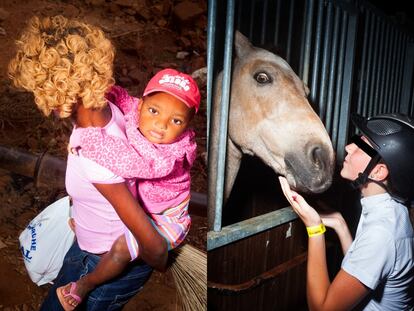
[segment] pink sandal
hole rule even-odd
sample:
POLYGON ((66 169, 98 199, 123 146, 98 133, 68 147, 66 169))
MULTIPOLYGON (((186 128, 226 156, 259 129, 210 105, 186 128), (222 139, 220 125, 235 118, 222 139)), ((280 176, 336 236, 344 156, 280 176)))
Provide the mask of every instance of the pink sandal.
POLYGON ((63 297, 65 298, 69 296, 74 299, 77 303, 78 305, 82 302, 82 298, 76 294, 75 294, 77 286, 76 282, 71 282, 71 286, 69 292, 65 291, 63 291, 63 297))

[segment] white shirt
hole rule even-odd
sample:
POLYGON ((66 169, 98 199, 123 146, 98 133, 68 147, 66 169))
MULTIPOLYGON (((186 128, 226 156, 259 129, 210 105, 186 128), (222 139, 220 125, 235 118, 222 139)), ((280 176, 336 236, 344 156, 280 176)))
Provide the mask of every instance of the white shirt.
POLYGON ((414 235, 407 208, 393 199, 389 194, 385 193, 368 197, 361 199, 362 211, 355 238, 344 258, 342 264, 342 269, 359 280, 363 284, 372 290, 364 310, 414 310, 414 235))

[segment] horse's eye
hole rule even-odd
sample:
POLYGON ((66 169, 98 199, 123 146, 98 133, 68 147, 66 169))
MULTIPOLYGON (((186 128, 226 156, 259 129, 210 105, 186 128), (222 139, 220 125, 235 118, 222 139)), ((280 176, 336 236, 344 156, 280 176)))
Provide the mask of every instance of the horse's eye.
POLYGON ((272 82, 272 80, 270 76, 265 72, 259 72, 254 75, 254 79, 260 84, 267 84, 272 82))

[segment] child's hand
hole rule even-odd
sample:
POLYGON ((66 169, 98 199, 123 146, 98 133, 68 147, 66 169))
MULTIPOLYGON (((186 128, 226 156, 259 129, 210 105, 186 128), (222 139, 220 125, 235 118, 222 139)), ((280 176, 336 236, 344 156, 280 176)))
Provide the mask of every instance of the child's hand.
POLYGON ((346 223, 342 215, 338 212, 331 212, 333 213, 328 213, 320 214, 322 220, 325 226, 329 227, 335 230, 342 225, 346 224, 346 223))
POLYGON ((279 179, 284 195, 291 205, 293 209, 298 215, 302 220, 306 226, 315 226, 320 225, 322 221, 320 216, 314 208, 309 205, 303 197, 296 192, 291 189, 285 177, 279 177, 279 179))
POLYGON ((75 222, 73 218, 69 218, 68 220, 68 224, 72 231, 75 232, 75 222))
POLYGON ((69 143, 67 146, 67 150, 69 154, 72 154, 78 156, 79 154, 77 148, 72 147, 69 143))

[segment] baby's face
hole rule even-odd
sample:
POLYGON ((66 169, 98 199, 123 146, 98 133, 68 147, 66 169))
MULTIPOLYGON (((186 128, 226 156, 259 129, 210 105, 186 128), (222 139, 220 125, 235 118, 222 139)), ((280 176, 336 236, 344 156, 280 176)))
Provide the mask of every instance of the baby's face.
POLYGON ((142 104, 139 107, 140 111, 139 124, 139 130, 150 142, 160 144, 169 144, 174 142, 184 131, 188 126, 193 114, 193 109, 189 108, 185 103, 168 93, 159 92, 145 97, 142 104))

